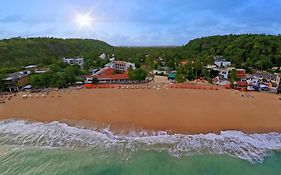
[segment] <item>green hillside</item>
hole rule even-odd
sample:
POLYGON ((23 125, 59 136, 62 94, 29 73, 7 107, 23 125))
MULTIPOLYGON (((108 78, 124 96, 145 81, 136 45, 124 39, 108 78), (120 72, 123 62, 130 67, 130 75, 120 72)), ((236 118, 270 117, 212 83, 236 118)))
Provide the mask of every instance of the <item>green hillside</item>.
POLYGON ((116 58, 120 60, 125 60, 134 62, 138 65, 146 64, 153 68, 156 68, 160 66, 169 66, 175 70, 182 60, 193 60, 201 62, 205 64, 212 63, 214 56, 219 55, 224 56, 238 67, 243 67, 260 69, 265 70, 269 69, 274 66, 281 66, 281 35, 227 35, 225 36, 213 36, 196 39, 191 41, 183 47, 114 47, 102 41, 87 39, 67 39, 45 38, 27 38, 29 39, 17 38, 0 40, 0 68, 6 68, 17 67, 30 64, 46 65, 50 65, 56 62, 63 57, 83 56, 86 60, 86 68, 91 67, 99 67, 105 63, 98 59, 98 57, 101 53, 107 53, 107 55, 115 54, 116 58), (156 60, 160 57, 164 59, 163 60, 160 65, 156 60))
POLYGON ((98 40, 84 39, 67 39, 45 38, 30 38, 26 39, 22 38, 14 38, 10 39, 0 40, 0 67, 13 67, 25 65, 30 64, 38 64, 47 65, 51 64, 62 57, 66 57, 83 56, 87 59, 95 57, 104 52, 113 52, 113 48, 108 44, 104 42, 98 40))
POLYGON ((258 35, 246 34, 244 35, 237 35, 215 36, 211 36, 193 40, 188 43, 184 48, 187 52, 191 58, 195 58, 212 59, 213 56, 217 55, 221 55, 227 58, 231 61, 238 66, 251 67, 265 70, 270 68, 274 66, 281 66, 281 36, 267 35, 258 35))

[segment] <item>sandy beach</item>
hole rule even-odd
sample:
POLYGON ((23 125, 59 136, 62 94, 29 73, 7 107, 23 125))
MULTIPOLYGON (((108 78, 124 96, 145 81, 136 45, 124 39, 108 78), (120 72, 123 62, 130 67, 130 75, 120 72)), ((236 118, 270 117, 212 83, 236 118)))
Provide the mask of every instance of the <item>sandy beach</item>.
POLYGON ((88 124, 97 123, 109 124, 113 126, 135 126, 142 129, 172 131, 171 132, 194 134, 199 133, 219 132, 226 130, 238 130, 248 133, 281 132, 281 102, 276 94, 254 93, 248 93, 254 98, 242 97, 240 92, 225 89, 213 90, 173 89, 162 89, 158 90, 154 89, 89 89, 62 91, 50 93, 47 97, 42 94, 33 94, 25 100, 22 96, 27 93, 20 93, 5 103, 0 105, 0 119, 7 119, 13 118, 47 122, 56 121, 83 121, 88 124))

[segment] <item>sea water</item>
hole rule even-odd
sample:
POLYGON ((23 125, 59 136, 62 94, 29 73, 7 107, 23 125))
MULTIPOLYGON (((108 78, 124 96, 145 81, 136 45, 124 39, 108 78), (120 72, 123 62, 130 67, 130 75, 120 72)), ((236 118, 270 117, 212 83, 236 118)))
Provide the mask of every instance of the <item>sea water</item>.
POLYGON ((106 174, 145 174, 160 175, 171 174, 218 175, 222 174, 257 175, 281 175, 281 133, 253 134, 247 134, 237 131, 226 131, 219 134, 206 134, 190 135, 176 134, 170 135, 164 132, 156 132, 153 134, 147 131, 124 135, 118 135, 113 133, 108 129, 102 130, 86 129, 68 126, 67 124, 57 122, 47 123, 31 122, 20 120, 9 120, 0 122, 0 174, 6 175, 21 174, 31 175, 34 174, 52 174, 56 175, 73 174, 97 174, 101 175, 106 174))

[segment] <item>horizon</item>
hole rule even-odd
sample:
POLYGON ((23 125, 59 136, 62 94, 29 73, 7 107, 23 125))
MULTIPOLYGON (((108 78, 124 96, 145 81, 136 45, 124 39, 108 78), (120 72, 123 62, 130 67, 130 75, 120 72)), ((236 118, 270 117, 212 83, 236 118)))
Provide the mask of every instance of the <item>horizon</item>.
POLYGON ((243 35, 258 35, 275 36, 280 36, 281 34, 262 34, 250 33, 247 33, 243 34, 235 34, 217 35, 204 36, 197 38, 195 38, 186 42, 185 44, 179 45, 113 45, 110 43, 99 39, 93 38, 64 38, 60 37, 44 36, 25 37, 17 36, 19 37, 4 38, 0 38, 0 41, 3 40, 18 39, 16 38, 24 39, 28 39, 45 38, 61 39, 68 40, 74 39, 83 40, 94 40, 104 42, 107 44, 108 44, 113 47, 138 48, 161 48, 161 47, 165 48, 169 48, 182 47, 186 45, 193 40, 206 38, 211 37, 220 36, 220 37, 224 36, 228 36, 232 35, 236 36, 243 35))
POLYGON ((106 1, 100 0, 93 1, 87 0, 79 2, 64 0, 57 2, 53 0, 46 2, 32 0, 26 3, 19 0, 11 2, 0 2, 0 39, 20 37, 24 38, 37 37, 72 38, 91 39, 95 39, 103 41, 117 47, 168 47, 183 46, 193 39, 216 35, 243 34, 256 34, 277 35, 281 33, 281 19, 278 13, 281 9, 281 2, 277 0, 273 0, 269 2, 265 0, 260 0, 256 1, 252 0, 246 2, 241 0, 234 2, 226 0, 221 0, 214 2, 210 0, 202 0, 198 1, 192 0, 187 3, 183 0, 176 1, 168 0, 158 0, 151 2, 144 0, 136 2, 132 2, 127 0, 122 0, 115 4, 113 0, 106 1))

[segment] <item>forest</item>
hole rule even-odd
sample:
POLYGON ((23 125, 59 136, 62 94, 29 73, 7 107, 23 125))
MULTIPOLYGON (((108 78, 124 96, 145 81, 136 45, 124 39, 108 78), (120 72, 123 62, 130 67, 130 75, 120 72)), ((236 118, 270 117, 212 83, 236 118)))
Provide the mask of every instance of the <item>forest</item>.
POLYGON ((182 60, 199 60, 205 64, 212 63, 214 56, 219 55, 223 56, 230 61, 236 66, 243 67, 249 67, 254 69, 265 70, 269 69, 274 66, 281 66, 281 35, 263 35, 245 34, 240 35, 210 36, 192 40, 183 46, 167 47, 114 47, 102 41, 89 39, 70 39, 46 38, 16 38, 0 40, 0 64, 1 72, 5 72, 7 68, 12 69, 31 64, 36 64, 40 66, 52 65, 63 57, 68 57, 83 56, 86 61, 86 68, 94 67, 98 67, 105 63, 99 61, 99 54, 106 53, 110 57, 114 54, 116 59, 130 61, 135 63, 139 66, 147 64, 154 68, 161 66, 167 66, 175 70, 182 60), (159 58, 163 59, 160 64, 159 58))
MULTIPOLYGON (((192 40, 183 46, 165 47, 118 47, 112 46, 105 42, 91 39, 65 39, 44 37, 36 38, 13 38, 0 40, 0 78, 3 79, 6 74, 22 70, 24 66, 34 64, 44 68, 52 68, 60 66, 62 57, 70 57, 83 56, 85 59, 85 65, 82 74, 87 74, 90 68, 99 68, 106 64, 113 55, 118 60, 129 61, 135 63, 138 68, 142 67, 149 71, 155 69, 161 70, 165 66, 172 70, 178 70, 178 79, 186 78, 191 80, 200 76, 212 78, 204 68, 207 64, 212 64, 214 56, 219 55, 224 57, 236 67, 246 69, 248 73, 254 70, 265 70, 270 71, 273 66, 281 66, 281 35, 241 34, 243 35, 235 35, 213 36, 205 37, 192 40), (106 53, 106 59, 100 59, 99 57, 102 53, 106 53), (189 63, 183 66, 183 62, 189 63)), ((54 76, 46 75, 53 79, 52 86, 58 85, 64 87, 69 83, 73 83, 74 79, 70 79, 67 75, 78 76, 80 73, 62 66, 60 71, 54 71, 54 76), (68 79, 61 83, 58 80, 60 79, 68 79)), ((35 76, 31 80, 40 84, 39 78, 35 76)))

